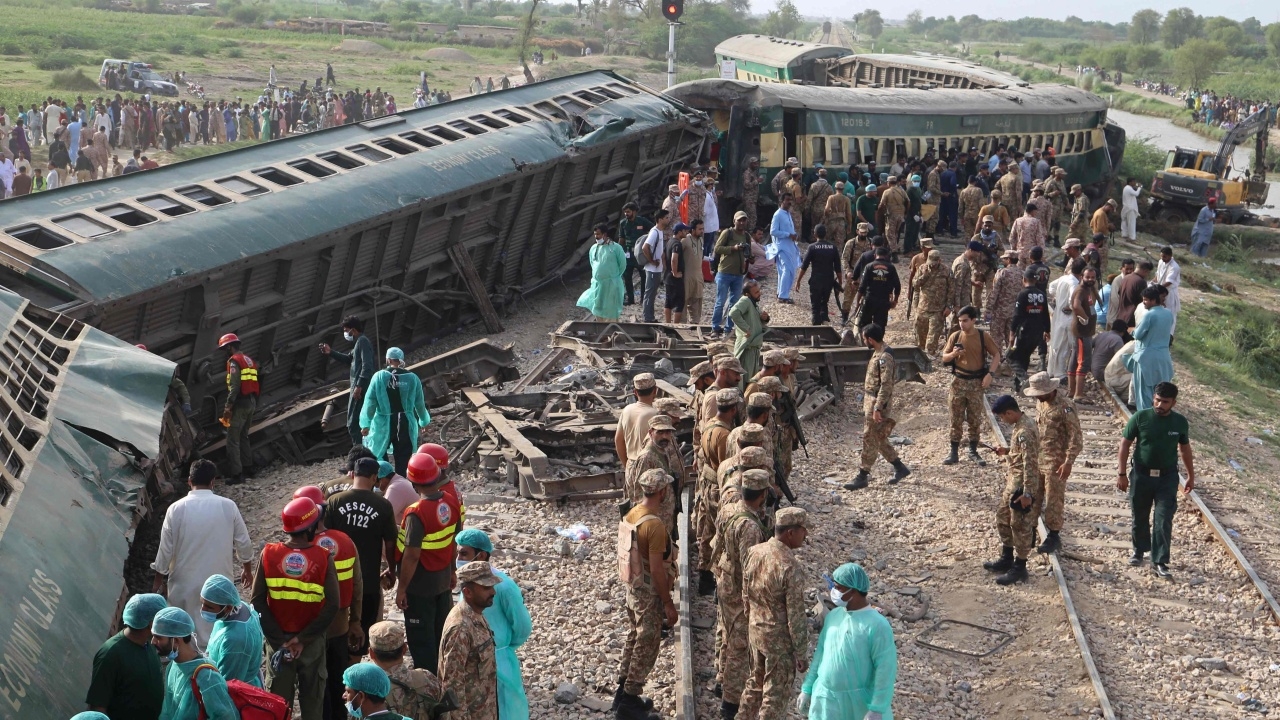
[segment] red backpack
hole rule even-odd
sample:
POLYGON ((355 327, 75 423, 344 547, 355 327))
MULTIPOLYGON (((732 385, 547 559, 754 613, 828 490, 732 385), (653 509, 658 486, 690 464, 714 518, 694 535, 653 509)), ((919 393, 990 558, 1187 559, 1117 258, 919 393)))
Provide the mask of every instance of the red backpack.
MULTIPOLYGON (((242 720, 289 720, 290 716, 288 703, 284 699, 265 690, 235 679, 227 681, 227 691, 242 720)), ((199 707, 198 720, 207 720, 208 717, 196 677, 200 671, 207 668, 217 671, 216 666, 210 663, 203 663, 195 668, 191 676, 192 691, 199 707)))

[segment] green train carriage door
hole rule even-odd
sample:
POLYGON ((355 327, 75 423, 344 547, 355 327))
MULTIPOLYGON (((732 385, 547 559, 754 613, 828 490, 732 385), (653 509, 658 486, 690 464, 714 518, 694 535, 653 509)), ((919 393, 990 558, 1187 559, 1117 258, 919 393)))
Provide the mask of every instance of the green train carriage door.
MULTIPOLYGON (((760 120, 755 109, 735 104, 730 108, 728 125, 720 151, 719 160, 723 169, 721 174, 720 187, 725 196, 740 199, 742 195, 742 177, 747 165, 747 158, 761 156, 760 120)), ((759 171, 764 172, 765 163, 762 157, 759 171)), ((765 184, 772 178, 764 178, 765 184)))

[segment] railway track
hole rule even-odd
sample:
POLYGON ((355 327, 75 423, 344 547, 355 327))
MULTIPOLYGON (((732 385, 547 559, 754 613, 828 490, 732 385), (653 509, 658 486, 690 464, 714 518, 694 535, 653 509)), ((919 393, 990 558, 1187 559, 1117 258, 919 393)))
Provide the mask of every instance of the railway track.
POLYGON ((816 29, 813 35, 814 42, 825 44, 831 44, 839 46, 853 48, 853 35, 842 22, 834 21, 826 21, 816 29))
MULTIPOLYGON (((1179 511, 1175 517, 1170 582, 1157 578, 1148 563, 1136 568, 1128 566, 1130 517, 1126 496, 1115 489, 1115 456, 1129 411, 1112 393, 1108 398, 1093 386, 1088 402, 1077 406, 1085 443, 1068 482, 1061 553, 1032 557, 1032 583, 1047 573, 1055 579, 1084 665, 1104 719, 1167 717, 1170 706, 1186 707, 1185 717, 1236 717, 1226 709, 1255 710, 1272 700, 1257 698, 1263 685, 1255 680, 1268 675, 1272 645, 1280 635, 1274 622, 1280 615, 1274 597, 1200 496, 1179 494, 1179 511)), ((1005 430, 988 409, 987 416, 997 442, 1006 445, 1005 430)), ((1006 378, 993 385, 988 400, 1012 389, 1006 378)), ((1020 407, 1034 417, 1036 408, 1030 398, 1019 397, 1020 407)), ((1040 537, 1048 532, 1041 520, 1040 537)))

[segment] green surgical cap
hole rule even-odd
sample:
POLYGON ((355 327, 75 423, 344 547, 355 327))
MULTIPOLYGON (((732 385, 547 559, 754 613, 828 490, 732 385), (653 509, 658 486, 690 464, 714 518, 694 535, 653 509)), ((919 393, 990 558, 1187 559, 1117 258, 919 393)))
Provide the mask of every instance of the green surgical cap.
POLYGON ((379 462, 378 479, 388 477, 394 474, 395 470, 394 466, 389 462, 384 460, 379 462))
POLYGON ((146 629, 151 627, 155 615, 161 610, 167 607, 167 603, 164 597, 158 594, 149 593, 135 595, 128 600, 123 612, 123 621, 126 626, 136 629, 146 629))
POLYGON ((241 599, 233 581, 223 575, 215 574, 207 579, 203 586, 200 594, 201 598, 217 605, 238 607, 241 599))
POLYGON ((152 624, 152 634, 161 637, 177 638, 186 637, 194 633, 195 629, 192 619, 186 611, 178 607, 166 607, 156 614, 152 624))
POLYGON ((388 675, 374 663, 364 662, 349 666, 343 673, 343 685, 352 690, 380 698, 386 698, 390 693, 391 685, 388 675))
POLYGON ((466 528, 456 536, 455 540, 458 545, 466 546, 481 551, 488 553, 492 553, 493 547, 490 539, 488 535, 482 531, 474 528, 466 528))
POLYGON ((844 587, 853 589, 865 594, 869 591, 869 579, 864 569, 856 563, 845 563, 836 569, 832 577, 835 583, 844 587))
POLYGON ((82 712, 72 717, 71 720, 111 720, 108 716, 102 713, 94 711, 85 711, 87 712, 82 712))

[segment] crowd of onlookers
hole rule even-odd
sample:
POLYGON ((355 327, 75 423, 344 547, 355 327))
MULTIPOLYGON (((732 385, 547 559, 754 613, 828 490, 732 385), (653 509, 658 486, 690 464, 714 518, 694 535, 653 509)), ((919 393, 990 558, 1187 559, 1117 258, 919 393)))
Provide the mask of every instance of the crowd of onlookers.
POLYGON ((1149 80, 1144 78, 1134 80, 1133 85, 1146 91, 1161 95, 1170 96, 1178 96, 1180 92, 1179 86, 1173 84, 1165 81, 1149 80))
POLYGON ((1196 90, 1192 89, 1180 95, 1186 107, 1194 113, 1196 121, 1229 129, 1259 111, 1267 111, 1269 124, 1276 125, 1276 103, 1238 98, 1231 95, 1220 95, 1210 90, 1196 90))

